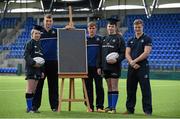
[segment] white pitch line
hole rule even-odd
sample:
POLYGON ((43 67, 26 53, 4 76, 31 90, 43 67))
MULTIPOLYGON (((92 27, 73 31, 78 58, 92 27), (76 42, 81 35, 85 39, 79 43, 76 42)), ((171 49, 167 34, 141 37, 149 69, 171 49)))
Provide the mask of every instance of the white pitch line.
MULTIPOLYGON (((0 88, 0 92, 12 92, 25 91, 27 89, 14 89, 2 90, 4 89, 1 90, 0 88)), ((169 87, 180 86, 180 84, 175 84, 177 85, 151 85, 151 87, 169 87)), ((122 86, 120 84, 121 89, 122 88, 127 86, 122 86)), ((81 89, 83 88, 77 87, 75 88, 77 89, 81 89)), ((48 88, 44 88, 43 90, 48 90, 48 88)), ((64 88, 65 90, 70 88, 64 88)))
POLYGON ((153 87, 166 87, 171 86, 172 87, 176 86, 180 86, 180 83, 179 85, 177 84, 175 85, 150 85, 153 87))
MULTIPOLYGON (((22 91, 26 91, 26 89, 13 89, 3 90, 4 89, 0 90, 0 92, 13 92, 22 91)), ((46 90, 47 90, 47 88, 43 89, 46 90)))
MULTIPOLYGON (((13 92, 22 91, 26 91, 26 89, 11 89, 3 90, 5 89, 0 89, 0 92, 13 92)), ((77 89, 81 89, 83 88, 77 87, 75 88, 77 89)), ((48 88, 43 88, 43 90, 48 90, 48 88)), ((70 89, 68 88, 64 88, 64 90, 70 89)))

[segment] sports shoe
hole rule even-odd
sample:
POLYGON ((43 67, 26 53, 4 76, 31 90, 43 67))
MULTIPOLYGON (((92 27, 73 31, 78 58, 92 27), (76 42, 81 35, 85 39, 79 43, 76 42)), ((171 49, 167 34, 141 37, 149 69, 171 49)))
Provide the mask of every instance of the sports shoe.
POLYGON ((91 108, 86 110, 88 111, 86 112, 94 112, 94 110, 93 110, 91 108))
POLYGON ((39 113, 41 112, 37 110, 39 109, 33 107, 32 110, 33 111, 35 112, 33 113, 39 113))
POLYGON ((40 113, 40 111, 36 110, 31 110, 35 113, 40 113))
POLYGON ((107 107, 103 110, 105 110, 105 112, 107 112, 111 110, 111 108, 107 107))
POLYGON ((133 114, 135 113, 133 112, 127 111, 123 113, 124 115, 133 114))
POLYGON ((151 116, 152 114, 153 113, 149 113, 145 112, 144 114, 147 116, 151 116))
POLYGON ((107 113, 111 114, 115 114, 116 113, 116 109, 112 109, 107 112, 107 113))
POLYGON ((54 112, 57 112, 59 110, 55 108, 51 110, 54 112))
POLYGON ((32 110, 27 108, 26 111, 28 113, 36 113, 32 110))
POLYGON ((99 108, 95 111, 102 113, 106 112, 105 111, 104 109, 99 108))

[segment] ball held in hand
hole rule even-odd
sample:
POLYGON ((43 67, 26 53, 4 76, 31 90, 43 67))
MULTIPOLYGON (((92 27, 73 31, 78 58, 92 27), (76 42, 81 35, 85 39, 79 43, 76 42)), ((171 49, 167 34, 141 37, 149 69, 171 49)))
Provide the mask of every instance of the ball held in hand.
POLYGON ((33 59, 36 63, 40 65, 44 65, 45 61, 42 57, 34 57, 33 59))
POLYGON ((109 60, 116 60, 119 56, 120 55, 116 52, 111 52, 113 53, 109 53, 106 57, 107 62, 109 60))

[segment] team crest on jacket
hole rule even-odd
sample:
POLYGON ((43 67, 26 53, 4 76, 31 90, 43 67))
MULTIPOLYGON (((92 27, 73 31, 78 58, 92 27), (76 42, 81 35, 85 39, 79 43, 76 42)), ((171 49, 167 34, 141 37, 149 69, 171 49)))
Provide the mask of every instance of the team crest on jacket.
POLYGON ((141 41, 143 44, 144 40, 144 39, 142 39, 141 41))
POLYGON ((97 37, 96 40, 97 41, 101 40, 97 37))
POLYGON ((132 44, 133 44, 133 41, 129 42, 132 44))
POLYGON ((55 34, 55 31, 53 29, 52 34, 55 34))
POLYGON ((112 42, 115 42, 117 40, 113 39, 112 42))
POLYGON ((148 77, 147 73, 145 76, 144 74, 144 78, 148 78, 148 77))

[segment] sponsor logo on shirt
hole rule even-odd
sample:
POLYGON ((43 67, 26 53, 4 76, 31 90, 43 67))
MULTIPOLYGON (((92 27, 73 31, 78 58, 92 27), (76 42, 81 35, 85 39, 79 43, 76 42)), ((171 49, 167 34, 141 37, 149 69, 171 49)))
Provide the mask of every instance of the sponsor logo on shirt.
POLYGON ((114 46, 109 44, 108 42, 106 45, 102 45, 103 48, 107 47, 108 48, 114 48, 114 46))
POLYGON ((144 39, 142 39, 141 41, 143 44, 144 40, 144 39))
POLYGON ((40 50, 39 51, 35 51, 35 54, 43 55, 40 50))

